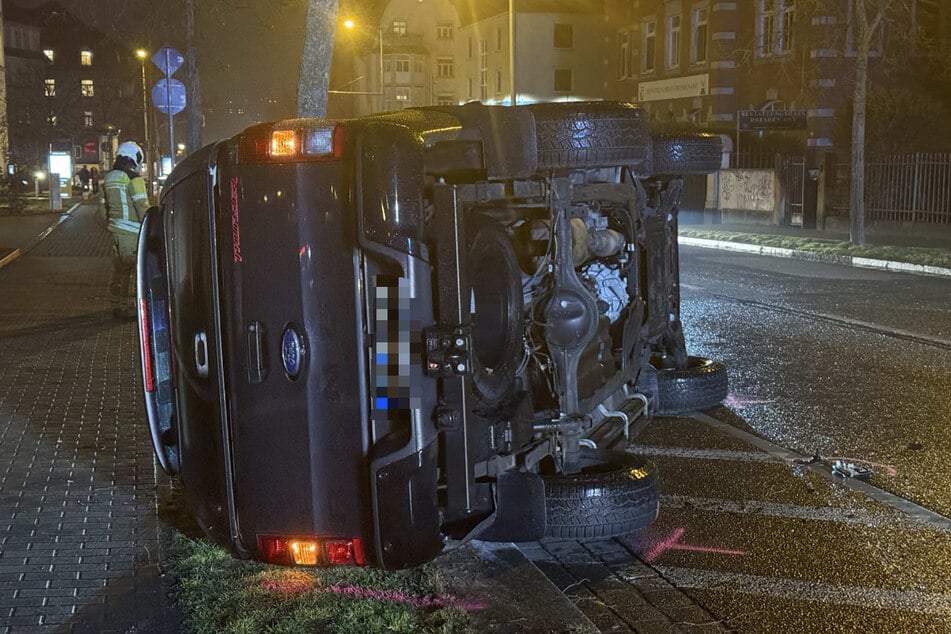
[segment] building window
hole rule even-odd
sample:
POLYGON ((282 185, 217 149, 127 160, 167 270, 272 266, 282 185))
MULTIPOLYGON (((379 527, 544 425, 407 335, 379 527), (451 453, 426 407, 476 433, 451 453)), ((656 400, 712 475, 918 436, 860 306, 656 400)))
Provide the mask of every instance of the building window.
POLYGON ((554 74, 554 92, 570 92, 572 89, 572 71, 569 69, 555 69, 554 74))
POLYGON ((496 95, 500 95, 502 92, 502 73, 500 70, 496 70, 496 95))
POLYGON ((424 71, 424 67, 423 58, 420 56, 414 56, 413 60, 414 72, 418 73, 422 73, 424 71))
POLYGON ((655 20, 643 22, 643 42, 642 65, 642 72, 649 73, 655 71, 656 59, 656 32, 657 24, 655 20))
POLYGON ((437 25, 437 39, 444 40, 452 40, 454 33, 453 25, 450 23, 441 23, 437 25))
POLYGON ((472 101, 473 97, 473 81, 471 77, 467 77, 467 99, 472 101))
POLYGON ((441 106, 448 106, 455 105, 455 99, 453 95, 449 94, 440 94, 437 98, 437 104, 441 106))
POLYGON ((20 43, 21 35, 19 29, 14 28, 10 30, 10 42, 11 48, 17 49, 21 47, 20 43))
POLYGON ((383 65, 384 67, 384 73, 388 73, 392 71, 392 62, 391 58, 385 56, 383 65))
POLYGON ((53 97, 56 93, 55 86, 55 79, 49 78, 45 80, 45 96, 49 97, 53 97))
POLYGON ((936 53, 940 44, 941 28, 941 10, 938 5, 938 0, 916 0, 912 8, 913 14, 915 45, 921 53, 936 53))
POLYGON ((692 15, 692 32, 691 55, 691 63, 696 64, 707 63, 709 33, 708 14, 708 7, 694 8, 692 15))
POLYGON ((57 126, 58 124, 58 117, 55 115, 51 114, 47 116, 47 123, 51 126, 57 126))
POLYGON ((395 71, 398 73, 410 73, 410 58, 407 56, 397 56, 395 60, 395 71))
POLYGON ((782 14, 781 29, 778 37, 780 53, 787 54, 792 52, 794 46, 795 24, 795 0, 782 0, 782 14))
POLYGON ((481 39, 479 45, 480 56, 479 60, 480 76, 480 98, 483 102, 488 98, 488 66, 487 62, 488 56, 488 48, 486 39, 481 39))
POLYGON ((80 51, 80 62, 82 66, 92 66, 93 55, 92 50, 85 49, 80 51))
POLYGON ((405 36, 407 33, 407 22, 404 20, 394 20, 392 24, 392 31, 394 35, 401 36, 405 36))
POLYGON ((408 103, 410 94, 410 89, 407 87, 396 87, 395 97, 396 101, 402 105, 406 105, 408 103))
POLYGON ((93 80, 85 80, 81 80, 81 95, 84 97, 94 97, 94 89, 93 80))
POLYGON ((792 53, 794 47, 796 14, 795 0, 757 0, 756 43, 757 55, 761 57, 792 53))
POLYGON ((86 127, 93 127, 93 115, 92 111, 84 111, 83 116, 83 125, 86 127))
POLYGON ((554 26, 554 30, 553 39, 555 48, 573 48, 573 28, 571 24, 556 24, 554 26))
POLYGON ((667 17, 666 52, 665 64, 667 69, 674 69, 679 67, 680 51, 681 17, 678 15, 667 17))
POLYGON ((55 53, 54 49, 48 48, 44 49, 43 48, 43 53, 46 58, 51 62, 55 62, 55 53))
POLYGON ((452 57, 439 57, 437 60, 437 76, 440 78, 452 78, 454 75, 454 61, 452 57))

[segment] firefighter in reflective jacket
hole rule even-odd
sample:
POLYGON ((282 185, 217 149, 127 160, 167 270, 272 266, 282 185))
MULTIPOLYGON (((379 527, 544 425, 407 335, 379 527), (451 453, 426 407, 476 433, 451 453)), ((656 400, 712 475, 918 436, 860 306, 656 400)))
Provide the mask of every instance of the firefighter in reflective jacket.
POLYGON ((107 228, 113 237, 113 258, 110 285, 110 297, 113 316, 120 318, 132 318, 136 317, 135 302, 135 283, 134 276, 139 229, 149 205, 145 181, 139 173, 145 159, 142 150, 136 143, 127 141, 119 145, 112 170, 107 173, 102 181, 103 205, 100 209, 100 214, 107 222, 107 228))

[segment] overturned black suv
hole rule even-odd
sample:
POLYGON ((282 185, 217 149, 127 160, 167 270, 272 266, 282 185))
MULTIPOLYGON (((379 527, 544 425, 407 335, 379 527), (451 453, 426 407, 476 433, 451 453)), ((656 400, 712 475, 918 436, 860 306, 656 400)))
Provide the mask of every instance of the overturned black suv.
POLYGON ((141 230, 138 269, 139 323, 146 404, 156 455, 165 472, 179 475, 189 509, 207 533, 239 555, 287 565, 371 564, 395 569, 417 565, 468 539, 520 541, 550 536, 577 538, 616 536, 650 525, 658 513, 657 479, 650 464, 623 451, 611 451, 636 419, 709 407, 727 396, 724 366, 687 354, 679 316, 677 209, 683 174, 713 172, 720 164, 720 138, 706 134, 651 135, 640 109, 630 103, 588 102, 507 107, 465 106, 410 109, 351 120, 287 120, 258 126, 197 152, 176 168, 141 230))

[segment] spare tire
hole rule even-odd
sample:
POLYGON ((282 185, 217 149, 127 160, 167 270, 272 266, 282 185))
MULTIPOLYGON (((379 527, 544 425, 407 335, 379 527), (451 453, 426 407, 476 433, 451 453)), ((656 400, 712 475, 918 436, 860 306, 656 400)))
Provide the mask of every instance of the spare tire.
POLYGON ((648 129, 641 109, 634 104, 613 102, 571 102, 567 103, 541 103, 528 106, 535 118, 538 165, 539 171, 625 166, 636 167, 649 160, 651 147, 648 129))
POLYGON ((681 369, 658 367, 656 372, 657 380, 657 415, 674 415, 705 410, 720 404, 728 395, 728 378, 726 366, 721 362, 716 362, 702 357, 688 356, 686 367, 681 369))
POLYGON ((658 480, 653 465, 641 457, 626 453, 598 450, 581 447, 581 474, 541 474, 545 486, 546 506, 546 534, 551 537, 573 539, 594 539, 621 536, 646 527, 653 523, 657 517, 659 508, 658 480))
POLYGON ((686 134, 654 134, 651 139, 652 151, 651 175, 680 175, 713 173, 720 168, 722 155, 722 141, 718 135, 707 133, 686 134))
POLYGON ((484 216, 475 216, 467 226, 467 261, 472 332, 471 359, 472 363, 474 394, 482 406, 491 406, 499 404, 514 391, 516 372, 525 353, 523 338, 523 298, 521 282, 521 273, 510 237, 500 224, 484 216))

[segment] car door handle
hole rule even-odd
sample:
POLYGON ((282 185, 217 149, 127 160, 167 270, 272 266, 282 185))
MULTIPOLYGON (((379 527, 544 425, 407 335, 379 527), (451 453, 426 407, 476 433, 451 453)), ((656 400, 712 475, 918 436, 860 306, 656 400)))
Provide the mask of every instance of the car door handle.
POLYGON ((195 363, 198 375, 202 378, 207 378, 209 373, 209 366, 207 350, 207 339, 206 334, 204 331, 196 333, 194 341, 195 357, 195 363))

